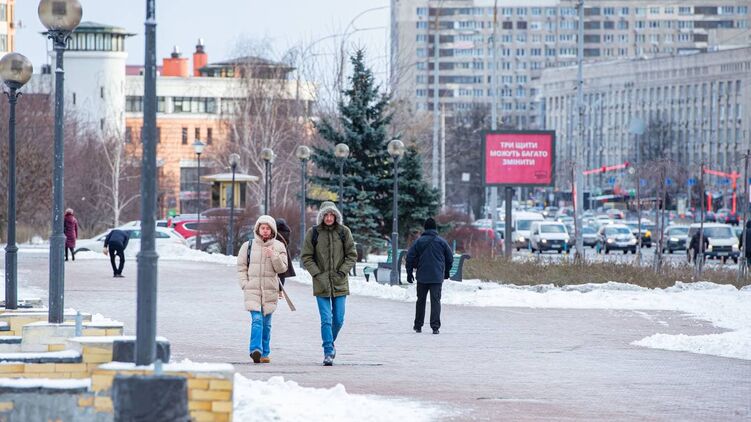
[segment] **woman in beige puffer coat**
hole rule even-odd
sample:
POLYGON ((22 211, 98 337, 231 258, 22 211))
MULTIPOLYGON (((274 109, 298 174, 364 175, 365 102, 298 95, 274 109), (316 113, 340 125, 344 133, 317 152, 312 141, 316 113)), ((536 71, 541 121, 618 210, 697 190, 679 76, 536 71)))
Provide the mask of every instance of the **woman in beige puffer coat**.
POLYGON ((283 243, 275 239, 277 231, 275 220, 271 216, 263 215, 255 223, 253 239, 243 244, 238 253, 237 264, 239 283, 244 295, 244 302, 246 310, 250 311, 252 321, 249 350, 250 356, 255 363, 269 363, 271 324, 271 317, 277 306, 280 290, 278 274, 286 272, 288 265, 288 261, 286 249, 283 243), (248 250, 250 246, 250 260, 248 260, 248 250))

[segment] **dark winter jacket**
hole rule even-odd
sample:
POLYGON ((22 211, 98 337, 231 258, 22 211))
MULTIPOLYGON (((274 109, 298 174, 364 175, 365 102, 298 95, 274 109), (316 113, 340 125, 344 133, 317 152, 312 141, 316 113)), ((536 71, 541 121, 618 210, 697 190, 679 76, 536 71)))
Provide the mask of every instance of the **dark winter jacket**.
POLYGON ((73 214, 66 214, 64 218, 64 233, 66 238, 65 245, 66 248, 75 248, 76 240, 78 236, 78 227, 77 220, 73 214))
POLYGON ((418 283, 442 283, 444 279, 448 279, 450 270, 453 263, 453 253, 447 242, 437 234, 436 230, 425 230, 417 241, 415 241, 409 249, 406 258, 406 270, 408 275, 412 274, 413 269, 417 268, 416 279, 418 283))
POLYGON ((105 237, 104 247, 108 248, 110 243, 120 245, 122 245, 123 249, 127 248, 127 246, 129 239, 129 235, 125 231, 118 229, 114 229, 105 237))
MULTIPOLYGON (((699 254, 699 247, 701 231, 697 230, 690 240, 689 249, 693 251, 694 255, 699 254)), ((709 242, 706 234, 703 238, 703 245, 702 252, 706 250, 708 246, 709 242)))
POLYGON ((349 295, 348 273, 356 262, 357 254, 353 238, 349 228, 342 224, 342 215, 332 202, 323 202, 317 216, 317 225, 307 231, 301 256, 302 265, 313 276, 313 292, 315 296, 326 297, 334 297, 349 295), (322 222, 326 213, 333 213, 336 217, 335 223, 329 226, 322 222), (318 233, 316 246, 313 245, 313 233, 315 229, 318 233))
POLYGON ((294 269, 292 264, 291 255, 289 251, 289 244, 291 232, 290 228, 284 219, 280 218, 276 220, 277 234, 276 239, 280 241, 284 244, 287 254, 288 265, 285 273, 279 274, 279 277, 283 284, 286 278, 290 278, 296 276, 294 269))
POLYGON ((747 260, 751 259, 751 242, 751 228, 751 220, 747 222, 745 232, 745 239, 741 238, 740 246, 742 247, 745 243, 745 256, 747 260))

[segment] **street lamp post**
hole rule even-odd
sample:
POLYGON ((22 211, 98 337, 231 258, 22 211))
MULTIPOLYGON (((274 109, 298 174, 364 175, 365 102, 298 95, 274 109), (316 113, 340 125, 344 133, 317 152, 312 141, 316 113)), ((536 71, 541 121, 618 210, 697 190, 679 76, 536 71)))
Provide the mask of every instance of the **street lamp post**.
POLYGON ((200 251, 202 247, 201 242, 201 185, 200 181, 201 173, 201 165, 200 158, 202 153, 205 146, 198 138, 192 145, 195 153, 197 157, 197 177, 196 188, 197 194, 196 201, 197 223, 196 246, 196 250, 200 251))
POLYGON ((64 83, 63 54, 66 48, 67 41, 71 34, 79 24, 82 16, 82 9, 78 0, 40 0, 38 7, 38 15, 43 25, 48 29, 47 36, 53 41, 53 45, 56 56, 55 69, 55 108, 53 190, 52 233, 50 240, 49 269, 49 323, 63 323, 64 295, 64 275, 63 258, 65 237, 63 233, 64 171, 64 134, 63 129, 64 107, 64 83))
POLYGON ((16 146, 15 113, 17 99, 20 94, 17 90, 27 83, 33 72, 32 63, 24 56, 17 53, 9 53, 0 60, 0 76, 11 91, 6 93, 9 100, 9 138, 8 161, 8 218, 7 241, 5 257, 5 309, 16 309, 18 305, 17 300, 17 258, 16 231, 16 146))
POLYGON ((403 155, 405 148, 403 142, 396 138, 388 143, 388 151, 393 159, 394 172, 393 191, 393 207, 392 212, 393 216, 392 229, 392 262, 393 266, 390 278, 390 284, 395 285, 400 283, 400 266, 398 254, 398 168, 398 162, 403 155))
POLYGON ((267 215, 269 214, 270 203, 271 187, 271 163, 274 161, 275 155, 272 149, 268 148, 263 148, 261 152, 261 157, 265 164, 264 204, 264 214, 267 215))
POLYGON ((230 198, 230 210, 229 233, 228 243, 226 249, 227 253, 226 254, 230 256, 234 255, 234 219, 235 197, 235 179, 236 169, 239 162, 240 158, 239 154, 234 153, 229 155, 229 161, 232 173, 232 180, 230 198))
POLYGON ((310 148, 304 145, 299 145, 296 150, 296 156, 301 162, 301 188, 300 229, 300 251, 302 252, 306 230, 306 180, 307 162, 311 156, 311 152, 310 148))
POLYGON ((343 182, 344 178, 343 171, 345 161, 348 157, 350 153, 350 150, 347 144, 340 143, 335 146, 335 155, 339 162, 339 179, 338 202, 339 209, 343 214, 343 182))

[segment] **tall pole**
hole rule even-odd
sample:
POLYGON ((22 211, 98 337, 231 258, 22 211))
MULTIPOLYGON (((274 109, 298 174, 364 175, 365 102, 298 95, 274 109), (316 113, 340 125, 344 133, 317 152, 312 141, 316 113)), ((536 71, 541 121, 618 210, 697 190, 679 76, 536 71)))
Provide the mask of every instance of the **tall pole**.
POLYGON ((637 265, 641 264, 643 238, 642 233, 641 214, 641 199, 640 194, 641 178, 640 144, 640 134, 635 134, 636 156, 635 175, 636 173, 636 190, 637 212, 637 265))
POLYGON ((64 173, 64 134, 63 129, 64 107, 64 78, 63 55, 70 32, 65 31, 49 30, 49 36, 53 41, 56 56, 55 79, 55 112, 54 147, 53 198, 52 233, 50 240, 49 266, 50 270, 49 279, 49 323, 63 323, 64 297, 64 266, 63 261, 65 237, 63 233, 64 173))
POLYGON ((232 176, 232 180, 230 198, 230 210, 229 233, 229 238, 227 246, 227 251, 226 255, 230 256, 234 255, 234 222, 235 194, 234 196, 235 188, 235 177, 237 164, 234 162, 231 166, 232 176))
POLYGON ((156 115, 157 109, 156 86, 156 33, 155 0, 146 0, 144 100, 143 122, 144 126, 141 189, 141 227, 142 235, 140 251, 137 256, 138 267, 137 274, 137 316, 135 362, 138 366, 150 365, 156 359, 156 325, 158 266, 158 256, 155 246, 155 219, 157 180, 156 173, 156 115))
POLYGON ((9 100, 9 139, 8 162, 8 220, 7 241, 5 257, 5 309, 17 309, 17 258, 16 231, 16 132, 15 128, 16 118, 16 107, 17 99, 20 94, 15 86, 10 86, 10 92, 6 94, 9 100))
POLYGON ((390 284, 395 285, 399 284, 400 268, 398 253, 398 165, 399 157, 394 155, 393 160, 393 169, 394 173, 393 184, 392 233, 391 239, 392 255, 392 270, 390 276, 390 284))
POLYGON ((201 239, 201 185, 200 181, 201 175, 201 153, 197 153, 197 178, 196 185, 197 197, 196 201, 197 223, 196 246, 196 250, 202 250, 201 239))
POLYGON ((267 215, 269 214, 269 209, 270 187, 270 161, 266 159, 265 164, 265 172, 264 195, 264 214, 267 215))
POLYGON ((432 171, 431 184, 433 189, 439 189, 439 178, 438 174, 439 166, 439 93, 439 52, 440 48, 439 23, 440 9, 436 8, 434 24, 433 59, 434 68, 433 93, 433 128, 432 151, 432 171))
POLYGON ((583 185, 583 173, 580 167, 583 161, 584 145, 585 140, 584 135, 584 107, 583 84, 584 18, 584 0, 579 0, 577 4, 578 14, 578 46, 577 61, 578 65, 577 74, 577 98, 578 120, 578 141, 576 144, 576 158, 574 162, 575 176, 575 188, 576 192, 575 201, 575 224, 576 250, 574 258, 575 262, 583 262, 584 256, 582 230, 583 185))
POLYGON ((742 232, 741 245, 742 243, 738 278, 744 278, 747 273, 748 263, 746 259, 746 251, 748 247, 746 239, 747 237, 747 225, 749 198, 748 186, 749 184, 748 175, 749 159, 749 155, 751 155, 751 150, 747 150, 744 156, 743 181, 743 200, 741 201, 742 207, 742 232))
POLYGON ((304 246, 304 242, 306 230, 306 179, 307 159, 303 159, 301 162, 301 196, 300 219, 300 251, 302 252, 304 246))
POLYGON ((342 211, 343 213, 343 183, 344 177, 343 173, 344 163, 344 158, 339 158, 339 179, 338 202, 338 207, 341 213, 342 211))
POLYGON ((440 209, 443 210, 446 204, 446 174, 445 151, 446 136, 445 117, 445 105, 441 105, 440 134, 440 209))

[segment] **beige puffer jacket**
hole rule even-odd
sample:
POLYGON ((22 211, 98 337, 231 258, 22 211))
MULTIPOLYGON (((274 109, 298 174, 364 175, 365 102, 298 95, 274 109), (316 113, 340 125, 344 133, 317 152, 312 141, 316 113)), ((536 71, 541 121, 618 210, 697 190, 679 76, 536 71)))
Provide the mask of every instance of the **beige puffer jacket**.
POLYGON ((238 253, 237 262, 238 277, 240 286, 244 293, 244 303, 247 311, 263 311, 264 316, 274 312, 277 306, 279 290, 279 281, 278 274, 283 273, 287 270, 288 262, 286 249, 283 243, 275 239, 276 233, 276 224, 274 219, 267 215, 263 215, 255 222, 253 245, 251 249, 250 264, 248 264, 247 253, 250 242, 245 242, 238 253), (264 242, 259 234, 259 228, 261 224, 267 224, 272 228, 273 232, 270 239, 264 242), (274 255, 270 258, 265 256, 264 251, 265 247, 273 247, 274 255))

